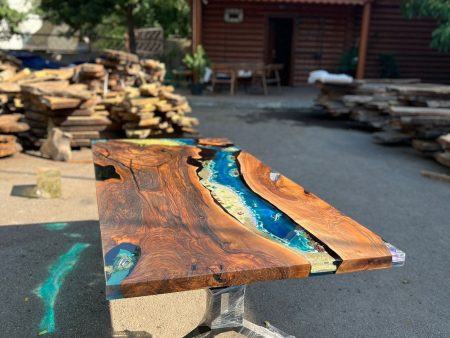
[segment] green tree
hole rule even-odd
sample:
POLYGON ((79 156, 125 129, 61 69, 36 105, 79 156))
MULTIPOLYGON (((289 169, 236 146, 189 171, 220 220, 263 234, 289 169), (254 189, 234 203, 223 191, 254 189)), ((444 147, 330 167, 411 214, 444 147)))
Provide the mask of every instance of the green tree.
POLYGON ((429 18, 436 19, 438 26, 432 33, 431 47, 443 51, 447 52, 450 46, 450 0, 403 0, 402 9, 405 16, 409 18, 429 18))
POLYGON ((7 0, 0 0, 0 22, 5 24, 9 28, 5 31, 0 32, 0 38, 6 38, 10 36, 10 34, 18 33, 19 24, 26 18, 27 14, 26 12, 20 12, 10 7, 7 0))
POLYGON ((40 6, 45 18, 57 24, 66 23, 70 28, 69 34, 79 32, 81 36, 85 36, 94 37, 99 34, 119 37, 123 37, 123 33, 127 32, 129 37, 129 47, 132 52, 136 52, 136 40, 134 32, 135 28, 145 27, 160 26, 165 30, 166 34, 179 34, 185 36, 188 34, 188 26, 189 10, 188 6, 184 0, 91 0, 67 0, 63 1, 57 0, 42 0, 40 6))

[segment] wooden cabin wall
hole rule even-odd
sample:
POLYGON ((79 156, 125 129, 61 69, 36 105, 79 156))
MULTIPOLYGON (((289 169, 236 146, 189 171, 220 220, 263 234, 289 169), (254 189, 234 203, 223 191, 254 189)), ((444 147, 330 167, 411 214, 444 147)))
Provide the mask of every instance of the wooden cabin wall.
MULTIPOLYGON (((266 57, 267 21, 269 16, 289 16, 294 18, 295 30, 294 34, 292 74, 292 85, 298 85, 306 83, 309 72, 318 69, 324 69, 334 73, 337 69, 342 54, 355 46, 359 38, 360 21, 362 8, 359 6, 343 5, 290 4, 259 2, 237 2, 217 0, 210 0, 203 8, 203 44, 210 59, 214 62, 264 62, 266 57), (241 23, 224 23, 224 8, 243 8, 245 20, 241 23)), ((409 20, 402 17, 400 10, 401 0, 376 0, 373 4, 366 71, 366 78, 380 78, 379 54, 393 54, 397 60, 400 78, 420 78, 429 82, 450 82, 450 54, 440 53, 430 48, 430 35, 435 26, 432 20, 409 20)))
POLYGON ((342 52, 350 47, 354 38, 353 33, 355 10, 353 6, 290 4, 250 3, 240 2, 233 3, 228 1, 226 3, 212 0, 203 9, 203 44, 210 59, 214 62, 265 62, 265 46, 267 37, 266 24, 269 16, 289 16, 294 18, 292 81, 294 85, 304 84, 310 71, 318 69, 326 69, 332 71, 336 71, 342 52), (240 23, 225 23, 223 17, 225 8, 242 8, 244 12, 244 21, 240 23))

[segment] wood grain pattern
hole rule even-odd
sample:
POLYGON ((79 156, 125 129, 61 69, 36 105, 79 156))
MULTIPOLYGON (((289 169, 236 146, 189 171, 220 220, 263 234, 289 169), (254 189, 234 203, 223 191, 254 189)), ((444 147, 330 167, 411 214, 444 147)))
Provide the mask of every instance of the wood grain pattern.
POLYGON ((200 150, 192 147, 141 146, 122 142, 97 143, 94 147, 94 161, 97 166, 113 166, 119 177, 97 182, 97 193, 104 255, 119 243, 128 242, 141 247, 141 257, 131 274, 122 282, 121 290, 124 297, 131 297, 202 288, 244 284, 251 282, 309 276, 310 265, 303 257, 277 243, 254 233, 244 227, 215 203, 208 191, 200 185, 195 167, 188 164, 186 160, 189 156, 197 157, 200 150))
POLYGON ((342 273, 376 269, 387 268, 392 265, 392 257, 384 242, 380 237, 350 218, 344 215, 327 203, 284 176, 280 175, 275 179, 270 178, 272 169, 247 152, 241 152, 238 157, 238 161, 241 167, 241 172, 246 182, 252 190, 276 206, 313 235, 318 238, 343 259, 336 273, 342 273))
POLYGON ((354 221, 342 215, 329 205, 282 176, 272 175, 269 168, 250 155, 235 148, 227 139, 204 139, 181 141, 176 139, 97 142, 93 147, 98 201, 108 299, 140 296, 210 287, 219 287, 244 284, 259 281, 306 277, 315 273, 332 273, 337 269, 338 273, 390 267, 392 256, 380 238, 354 221), (222 166, 223 172, 215 171, 217 166, 222 166), (220 158, 230 162, 219 162, 220 158), (222 181, 216 178, 222 174, 222 181))

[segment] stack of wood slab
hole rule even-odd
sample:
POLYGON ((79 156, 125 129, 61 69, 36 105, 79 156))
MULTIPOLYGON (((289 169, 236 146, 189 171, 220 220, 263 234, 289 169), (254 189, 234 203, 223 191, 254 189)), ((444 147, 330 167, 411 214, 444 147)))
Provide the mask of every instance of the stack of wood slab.
POLYGON ((5 53, 4 52, 0 52, 0 81, 4 81, 14 76, 17 72, 21 65, 21 61, 13 56, 5 53))
POLYGON ((103 103, 109 107, 112 119, 120 123, 128 138, 145 138, 151 136, 158 136, 179 135, 185 133, 196 133, 193 127, 199 123, 196 118, 185 116, 190 113, 191 109, 185 97, 173 93, 174 89, 172 86, 165 86, 156 82, 142 85, 138 88, 126 88, 123 93, 114 96, 110 95, 106 97, 103 103))
POLYGON ((143 83, 144 79, 142 79, 142 71, 138 55, 121 51, 106 49, 100 58, 96 60, 96 63, 104 66, 108 73, 107 83, 109 90, 118 91, 126 87, 137 85, 143 83))
POLYGON ((11 135, 0 135, 0 158, 2 158, 10 156, 15 154, 16 153, 21 151, 22 149, 21 144, 17 143, 17 139, 15 136, 11 135))
POLYGON ((140 61, 144 72, 145 74, 145 81, 150 83, 157 82, 163 83, 166 73, 166 69, 165 64, 156 60, 150 59, 145 59, 140 61))
POLYGON ((76 83, 81 83, 86 84, 88 89, 99 95, 103 94, 106 90, 105 85, 106 87, 105 79, 106 71, 104 66, 100 64, 86 63, 77 66, 76 74, 74 79, 76 83))
POLYGON ((326 111, 330 115, 334 117, 345 116, 349 116, 351 109, 344 104, 343 99, 344 96, 355 95, 355 92, 358 85, 356 82, 348 83, 337 83, 333 82, 317 81, 316 84, 320 91, 318 96, 315 101, 317 107, 326 111))
POLYGON ((21 85, 23 104, 24 102, 26 122, 30 125, 31 129, 28 137, 36 145, 40 145, 47 138, 50 131, 54 128, 58 128, 72 135, 71 145, 74 147, 89 146, 92 139, 96 139, 100 137, 100 131, 104 130, 110 123, 107 111, 97 109, 98 98, 92 91, 88 90, 86 84, 71 84, 66 80, 53 81, 37 82, 21 85))
POLYGON ((437 152, 434 156, 435 159, 440 163, 448 167, 450 167, 450 133, 441 136, 438 138, 438 142, 442 148, 444 150, 441 152, 437 152))
POLYGON ((447 148, 447 137, 442 135, 450 134, 450 86, 421 83, 423 84, 405 85, 393 85, 388 88, 398 96, 398 104, 390 106, 389 111, 391 118, 391 126, 401 134, 410 137, 412 147, 423 154, 432 156, 437 159, 439 163, 450 166, 449 155, 447 148), (441 153, 443 147, 445 151, 441 153))
POLYGON ((450 133, 450 86, 424 83, 416 79, 382 80, 360 80, 345 84, 333 83, 319 83, 320 93, 317 100, 317 104, 332 116, 344 116, 365 126, 378 130, 373 136, 375 141, 382 144, 411 144, 413 148, 422 153, 435 158, 439 163, 450 166, 450 153, 448 149, 447 136, 442 136, 450 133))
POLYGON ((369 79, 365 80, 358 80, 348 83, 318 82, 320 93, 315 103, 332 116, 345 116, 356 122, 361 126, 376 129, 380 129, 389 123, 389 106, 397 104, 397 95, 388 90, 389 86, 393 84, 403 84, 418 83, 420 80, 412 79, 403 79, 399 80, 385 79, 369 79))

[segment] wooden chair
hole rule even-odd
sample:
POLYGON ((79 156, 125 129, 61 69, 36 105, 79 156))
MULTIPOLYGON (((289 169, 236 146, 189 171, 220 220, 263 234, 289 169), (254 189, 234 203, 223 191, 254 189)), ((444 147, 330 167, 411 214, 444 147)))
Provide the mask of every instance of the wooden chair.
POLYGON ((224 63, 214 63, 211 67, 213 72, 211 80, 213 93, 216 84, 226 84, 230 85, 230 95, 234 95, 236 85, 237 77, 236 72, 234 68, 228 64, 224 63))
POLYGON ((252 87, 255 87, 255 85, 258 81, 259 80, 263 89, 264 95, 267 96, 268 94, 267 81, 266 72, 267 74, 266 67, 264 64, 255 64, 253 67, 252 87))
POLYGON ((266 82, 268 85, 272 84, 276 84, 278 89, 278 92, 281 92, 281 86, 280 71, 285 67, 281 64, 269 64, 267 65, 266 66, 266 82))

